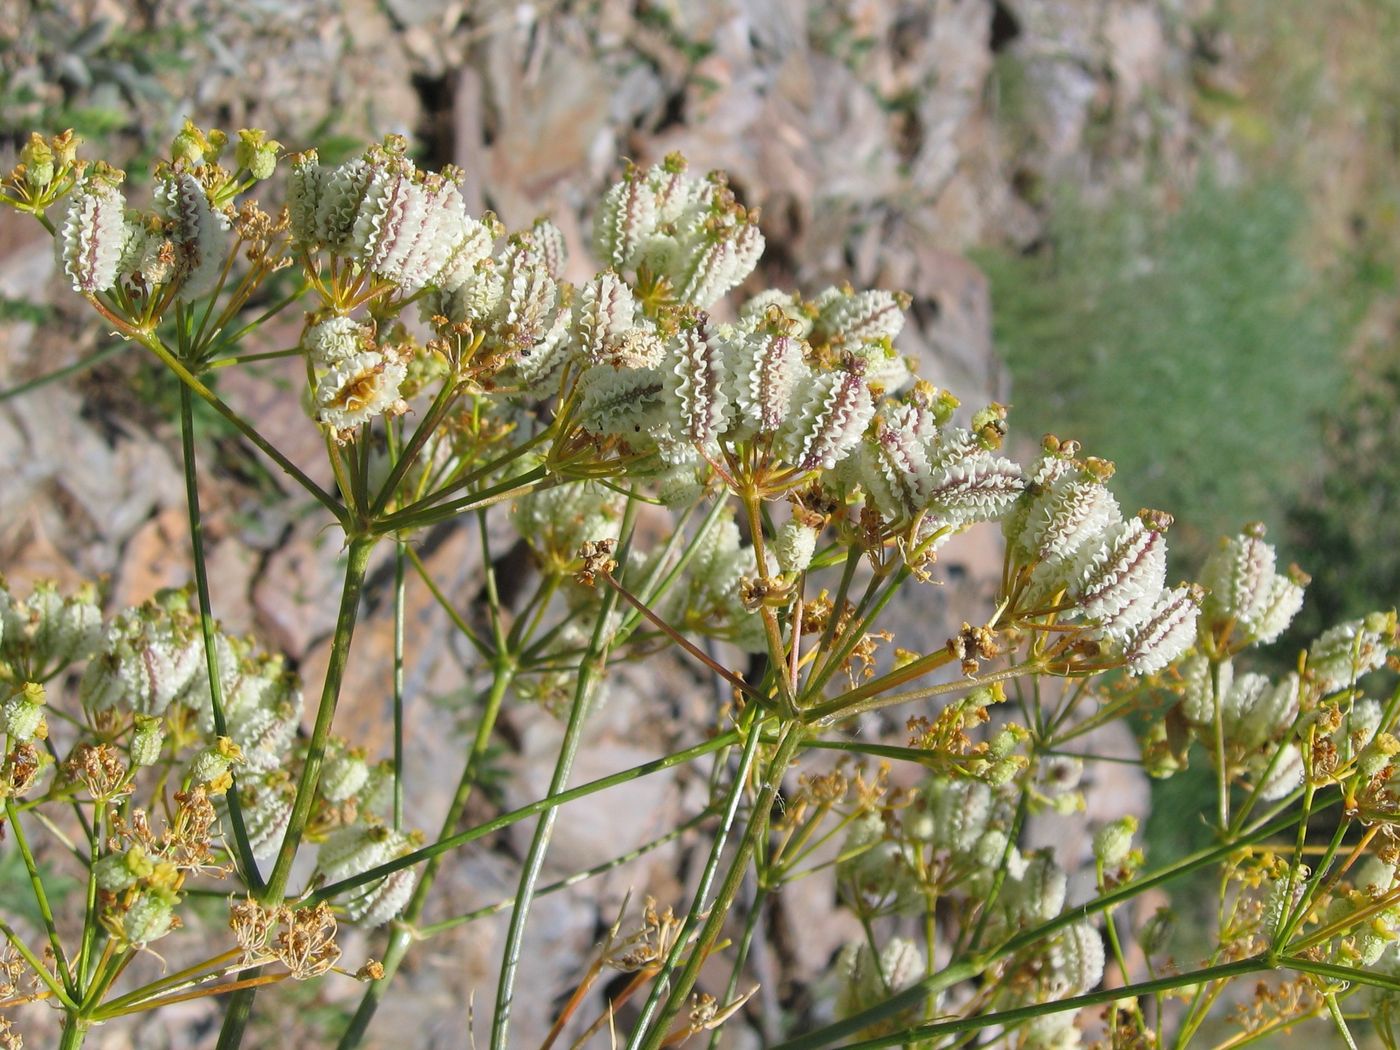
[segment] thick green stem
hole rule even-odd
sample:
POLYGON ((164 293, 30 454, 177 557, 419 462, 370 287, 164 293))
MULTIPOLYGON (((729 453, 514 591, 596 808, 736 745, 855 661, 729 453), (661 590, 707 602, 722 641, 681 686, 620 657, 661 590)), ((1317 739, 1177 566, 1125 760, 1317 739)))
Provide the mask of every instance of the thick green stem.
POLYGON ((89 1026, 89 1021, 72 1012, 66 1015, 58 1050, 77 1050, 83 1045, 89 1026))
MULTIPOLYGON (((266 906, 282 905, 292 866, 314 803, 358 612, 363 585, 374 538, 369 536, 357 536, 350 541, 342 598, 321 698, 286 831, 275 864, 259 897, 266 906)), ((233 1050, 240 1045, 257 987, 243 987, 231 997, 216 1050, 233 1050)), ((250 979, 257 977, 257 970, 245 972, 241 978, 250 979)))
POLYGON ((374 537, 359 536, 350 541, 342 598, 320 701, 287 829, 263 896, 265 903, 280 903, 301 838, 313 807, 357 617, 368 561, 374 545, 374 537))

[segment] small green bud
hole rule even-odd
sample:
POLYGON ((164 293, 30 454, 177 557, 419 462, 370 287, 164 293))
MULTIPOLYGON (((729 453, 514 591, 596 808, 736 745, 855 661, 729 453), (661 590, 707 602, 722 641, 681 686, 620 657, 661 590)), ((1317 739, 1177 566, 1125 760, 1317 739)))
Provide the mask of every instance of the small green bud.
POLYGON ((56 172, 54 152, 48 143, 37 133, 31 133, 30 139, 20 151, 19 160, 24 167, 26 184, 33 190, 44 190, 52 181, 56 172))
POLYGON ((151 866, 150 872, 144 876, 149 886, 173 893, 177 891, 183 880, 180 868, 170 861, 161 861, 151 866))
POLYGON ((187 119, 182 129, 173 139, 171 149, 172 160, 195 166, 202 164, 210 148, 210 144, 204 132, 187 119))
POLYGON ((278 151, 282 144, 273 140, 267 140, 265 131, 261 129, 242 129, 237 132, 237 139, 234 149, 234 158, 237 166, 249 171, 253 178, 260 181, 271 177, 276 168, 278 151))
POLYGON ((1363 625, 1366 631, 1391 638, 1395 636, 1397 629, 1397 614, 1395 610, 1368 613, 1363 619, 1363 625))
POLYGON ((993 403, 974 414, 971 429, 978 439, 979 444, 989 450, 1000 449, 1007 429, 1006 424, 1007 407, 999 403, 993 403))
POLYGON ((153 765, 159 760, 165 736, 165 723, 162 717, 137 714, 135 721, 135 729, 130 748, 130 756, 133 767, 141 767, 153 765))
POLYGON ((1001 786, 1008 783, 1016 777, 1027 765, 1026 761, 1023 757, 1012 755, 994 762, 984 775, 989 784, 996 786, 1001 786))
POLYGON ((1006 698, 1005 688, 1001 682, 994 682, 988 685, 981 686, 967 694, 965 701, 970 707, 987 707, 1004 702, 1006 698))
POLYGON ((176 899, 174 894, 168 891, 152 891, 141 894, 131 905, 122 920, 122 931, 124 939, 130 944, 141 945, 158 939, 168 933, 174 924, 173 907, 176 899))
POLYGON ((1014 723, 1009 723, 1004 727, 988 742, 987 757, 995 761, 999 761, 1013 754, 1021 743, 1029 738, 1029 733, 1024 726, 1014 723))
POLYGON ((1133 837, 1138 828, 1138 820, 1131 814, 1107 825, 1098 831, 1093 840, 1093 849, 1096 860, 1107 869, 1116 869, 1127 861, 1131 852, 1133 837))
POLYGON ((225 791, 232 783, 230 768, 233 763, 241 760, 242 756, 241 750, 229 737, 219 737, 215 745, 205 749, 196 756, 191 767, 191 777, 194 782, 204 784, 214 793, 225 791))
POLYGON ((949 390, 935 390, 930 407, 936 422, 941 427, 947 425, 951 420, 956 410, 961 404, 960 400, 949 390))
POLYGON ((3 710, 6 733, 16 742, 27 742, 37 737, 42 740, 47 737, 47 727, 43 709, 44 701, 44 689, 40 684, 29 682, 6 702, 3 710))
POLYGON ((156 870, 156 864, 147 856, 143 847, 136 845, 130 848, 124 856, 125 863, 129 870, 138 878, 147 878, 156 870))
POLYGON ((1369 779, 1390 766, 1395 755, 1400 752, 1400 740, 1388 733, 1381 733, 1361 751, 1358 757, 1358 767, 1363 776, 1369 779))
POLYGON ((136 877, 127 866, 125 856, 118 854, 110 854, 99 859, 92 867, 97 886, 105 892, 118 893, 125 890, 135 883, 136 877))
POLYGON ((135 844, 123 854, 110 854, 99 859, 94 868, 97 884, 102 890, 114 893, 124 891, 141 879, 148 878, 157 867, 146 854, 143 847, 135 844))
POLYGON ((1357 932, 1354 943, 1361 965, 1369 967, 1374 965, 1392 942, 1393 936, 1383 923, 1377 921, 1365 926, 1357 932))

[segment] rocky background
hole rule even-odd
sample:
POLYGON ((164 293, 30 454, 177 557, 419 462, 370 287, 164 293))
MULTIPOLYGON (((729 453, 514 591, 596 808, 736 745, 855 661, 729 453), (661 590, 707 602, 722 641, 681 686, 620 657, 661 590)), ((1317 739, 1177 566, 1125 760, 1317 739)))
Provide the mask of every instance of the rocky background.
MULTIPOLYGON (((1285 169, 1309 208, 1299 251, 1319 271, 1381 240, 1396 218, 1385 208, 1397 117, 1381 87, 1391 69, 1376 41, 1390 26, 1387 4, 1190 0, 723 0, 569 3, 438 0, 175 0, 169 3, 0 1, 0 165, 8 168, 23 131, 74 125, 121 161, 167 140, 186 115, 208 127, 264 126, 291 149, 320 143, 323 157, 394 131, 416 138, 428 163, 462 166, 470 208, 492 208, 513 228, 548 213, 569 239, 576 278, 588 276, 588 208, 627 158, 646 164, 679 149, 697 169, 725 168, 744 202, 760 206, 769 249, 757 282, 814 291, 834 282, 905 289, 914 301, 901 347, 968 406, 1039 396, 1015 385, 994 344, 992 284, 970 256, 1028 257, 1054 250, 1063 189, 1090 206, 1132 193, 1150 213, 1172 214, 1205 170, 1229 184, 1285 169)), ((175 395, 155 369, 126 350, 93 369, 0 405, 0 566, 14 585, 108 575, 112 608, 189 579, 183 493, 172 435, 175 395)), ((254 632, 318 682, 333 624, 341 551, 312 508, 292 502, 247 447, 212 425, 202 452, 215 610, 232 629, 254 632)), ((628 890, 677 903, 696 872, 695 839, 685 838, 597 881, 536 904, 513 1031, 522 1046, 539 1039, 628 890)), ((476 671, 426 590, 410 585, 410 820, 434 828, 455 779, 476 671)), ((820 1017, 829 967, 855 922, 833 911, 832 884, 813 877, 783 891, 752 958, 762 990, 743 1019, 726 1027, 726 1046, 757 1046, 794 1020, 820 1017)), ((93 353, 108 339, 56 281, 48 236, 5 212, 0 215, 0 384, 8 388, 93 353)), ((469 1010, 488 1016, 504 922, 484 919, 418 948, 380 1012, 370 1046, 461 1048, 469 1010)), ((579 760, 575 781, 602 776, 694 741, 714 719, 715 693, 689 666, 663 663, 619 678, 579 760)), ((703 803, 705 769, 676 771, 566 808, 550 853, 549 876, 585 868, 675 827, 703 803)), ((892 620, 910 625, 899 644, 931 649, 979 612, 1001 557, 992 536, 950 547, 938 584, 913 591, 892 620)), ((392 569, 378 564, 338 729, 377 752, 387 751, 392 569)), ((543 794, 561 726, 544 710, 519 705, 504 718, 498 793, 475 804, 474 819, 543 794)), ((318 437, 275 367, 220 377, 220 391, 302 464, 318 464, 318 437)), ((449 864, 432 917, 452 915, 510 896, 529 824, 449 864)), ((317 1045, 359 998, 353 982, 329 980, 318 995, 261 997, 259 1046, 317 1045)), ((217 1011, 198 1002, 91 1038, 101 1048, 212 1047, 217 1011)), ((477 541, 464 529, 445 528, 425 538, 424 554, 447 593, 467 605, 482 586, 477 541)), ((1348 345, 1384 343, 1395 324, 1390 298, 1378 295, 1359 314, 1348 345)), ((1148 807, 1148 785, 1123 773, 1105 818, 1148 807)), ((375 947, 346 944, 352 960, 375 947)))

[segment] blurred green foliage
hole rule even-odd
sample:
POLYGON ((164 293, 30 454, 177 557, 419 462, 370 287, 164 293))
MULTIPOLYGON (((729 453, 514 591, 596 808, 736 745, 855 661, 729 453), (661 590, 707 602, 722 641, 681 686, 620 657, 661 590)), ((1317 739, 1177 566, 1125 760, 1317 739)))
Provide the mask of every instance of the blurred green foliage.
POLYGON ((194 69, 189 49, 204 28, 198 24, 156 24, 154 17, 134 17, 129 25, 119 25, 105 17, 87 17, 69 4, 37 3, 18 21, 0 32, 0 137, 19 143, 31 130, 72 128, 90 142, 109 146, 116 137, 131 136, 139 146, 148 146, 152 135, 165 129, 182 103, 167 87, 166 78, 183 75, 194 69))
POLYGON ((1289 511, 1287 543, 1306 555, 1314 576, 1305 606, 1285 641, 1301 644, 1336 622, 1400 604, 1400 457, 1400 351, 1390 342, 1370 348, 1360 359, 1344 397, 1325 417, 1326 468, 1317 485, 1303 496, 1289 511))
POLYGON ((1319 414, 1336 396, 1344 381, 1342 354, 1356 308, 1304 265, 1293 248, 1307 218, 1298 194, 1280 182, 1234 188, 1207 177, 1171 212, 1155 207, 1145 193, 1126 193, 1102 207, 1062 195, 1052 210, 1047 236, 1038 250, 1022 255, 988 251, 978 258, 992 281, 995 336, 1013 376, 1013 427, 1023 435, 1052 430, 1119 464, 1116 488, 1126 507, 1157 506, 1177 516, 1176 547, 1199 551, 1209 539, 1257 519, 1279 525, 1288 506, 1322 469, 1319 414))

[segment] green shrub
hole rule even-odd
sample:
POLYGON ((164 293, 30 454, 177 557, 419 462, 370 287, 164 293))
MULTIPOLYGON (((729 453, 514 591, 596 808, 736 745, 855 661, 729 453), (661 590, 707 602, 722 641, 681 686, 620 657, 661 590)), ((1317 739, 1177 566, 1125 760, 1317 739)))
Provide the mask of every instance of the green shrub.
POLYGON ((1044 246, 1029 254, 984 253, 979 259, 992 280, 996 339, 1012 373, 1015 416, 1021 433, 1049 430, 1079 439, 1117 463, 1126 502, 1169 506, 1178 519, 1177 542, 1216 535, 1251 519, 1280 522, 1284 507, 1319 470, 1317 414, 1340 386, 1346 317, 1291 249, 1306 218, 1298 195, 1281 183, 1233 189, 1207 177, 1173 213, 1156 212, 1145 197, 1126 193, 1102 208, 1069 197, 1058 202, 1044 246))

